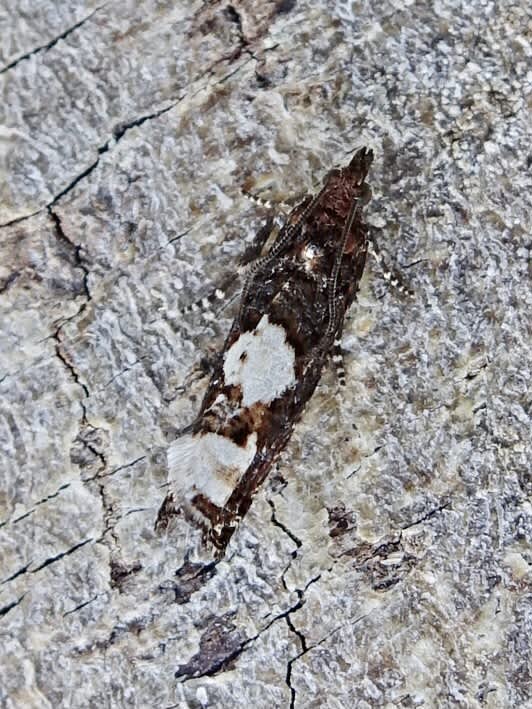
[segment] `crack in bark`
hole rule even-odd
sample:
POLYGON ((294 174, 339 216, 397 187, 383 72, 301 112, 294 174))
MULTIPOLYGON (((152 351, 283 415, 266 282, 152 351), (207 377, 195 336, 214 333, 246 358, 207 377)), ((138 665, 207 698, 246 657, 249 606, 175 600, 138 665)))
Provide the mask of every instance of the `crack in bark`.
POLYGON ((84 482, 89 482, 97 478, 106 478, 111 476, 123 470, 133 466, 147 457, 146 455, 143 455, 128 463, 122 465, 104 474, 101 473, 104 471, 100 471, 95 475, 89 478, 86 478, 84 482))
POLYGON ((99 594, 96 594, 94 597, 86 601, 81 603, 72 609, 63 613, 63 618, 80 610, 91 603, 95 600, 97 599, 99 594))
POLYGON ((152 508, 148 507, 135 507, 131 510, 129 510, 123 515, 122 515, 121 519, 125 517, 129 517, 129 515, 133 515, 138 513, 136 512, 146 512, 150 509, 152 508))
MULTIPOLYGON (((287 615, 285 619, 289 628, 291 632, 297 636, 301 644, 302 651, 307 651, 307 646, 306 639, 303 633, 295 628, 290 618, 290 615, 287 615)), ((296 610, 298 609, 293 609, 296 610)))
POLYGON ((299 550, 302 546, 302 541, 281 522, 276 518, 276 509, 273 500, 269 499, 267 501, 272 511, 271 520, 272 524, 282 530, 297 547, 292 551, 290 560, 284 569, 281 575, 281 582, 285 590, 289 590, 285 579, 286 575, 298 553, 299 550))
MULTIPOLYGON (((292 669, 292 665, 295 659, 287 662, 287 669, 285 681, 290 691, 290 709, 293 709, 295 705, 296 695, 296 691, 291 682, 292 669)), ((289 615, 286 615, 286 622, 291 632, 297 636, 301 645, 301 654, 303 654, 308 651, 306 639, 302 632, 296 629, 291 620, 289 615)), ((300 654, 296 657, 300 657, 300 654)))
MULTIPOLYGON (((46 209, 50 211, 60 199, 68 193, 83 179, 92 173, 99 163, 101 156, 115 147, 130 129, 142 125, 146 122, 157 118, 166 113, 183 101, 188 96, 186 91, 177 98, 171 100, 169 105, 158 110, 119 124, 112 130, 112 137, 105 141, 97 150, 98 156, 89 166, 76 176, 45 205, 31 213, 20 216, 0 224, 0 228, 13 225, 37 215, 46 209)), ((199 83, 205 76, 212 77, 215 69, 219 64, 227 63, 231 64, 239 58, 244 50, 250 57, 235 69, 219 79, 214 85, 222 84, 243 68, 252 60, 259 61, 258 57, 247 46, 260 39, 258 35, 249 40, 241 34, 240 44, 236 51, 224 54, 212 62, 210 66, 189 82, 189 86, 199 83)), ((276 42, 273 46, 264 48, 262 53, 273 51, 280 45, 276 42)), ((209 85, 208 83, 189 95, 193 98, 209 85)), ((240 15, 230 6, 237 17, 241 27, 240 15)), ((234 21, 232 12, 230 19, 234 21)))
POLYGON ((6 292, 16 281, 21 274, 19 271, 13 271, 6 277, 0 281, 0 294, 6 292))
MULTIPOLYGON (((236 28, 238 39, 238 46, 228 58, 230 62, 234 61, 240 57, 244 51, 250 57, 258 62, 259 60, 256 54, 250 48, 253 44, 257 42, 265 32, 264 28, 260 28, 256 34, 249 38, 246 35, 243 29, 242 15, 231 3, 224 8, 224 13, 230 22, 234 24, 236 28)), ((263 53, 270 51, 278 47, 278 42, 276 44, 263 50, 263 53)), ((279 12, 278 8, 275 8, 267 19, 271 20, 275 14, 279 12)))
MULTIPOLYGON (((377 445, 373 450, 372 452, 367 454, 362 457, 362 460, 366 460, 370 458, 381 450, 384 446, 382 445, 377 445)), ((360 471, 362 465, 359 465, 356 469, 350 472, 345 478, 345 480, 348 480, 353 476, 360 471)))
POLYGON ((469 381, 474 380, 484 369, 488 368, 490 362, 486 361, 481 364, 475 369, 467 373, 461 380, 469 381))
MULTIPOLYGON (((450 507, 451 503, 451 500, 447 500, 447 501, 427 513, 418 519, 401 527, 401 530, 405 530, 417 525, 431 518, 440 512, 450 507)), ((399 542, 401 538, 401 534, 399 540, 399 542)))
POLYGON ((247 59, 241 64, 233 70, 221 78, 216 82, 217 85, 224 83, 235 75, 240 71, 248 64, 252 61, 258 61, 254 54, 250 51, 246 49, 245 52, 250 55, 248 59, 247 59))
POLYGON ((190 227, 184 231, 178 234, 174 237, 170 239, 167 243, 160 247, 160 250, 162 250, 180 239, 185 236, 192 231, 193 227, 192 226, 190 227))
MULTIPOLYGON (((185 96, 184 94, 178 98, 174 100, 166 107, 127 122, 120 124, 113 129, 113 138, 117 144, 121 139, 130 129, 143 125, 146 121, 155 119, 166 113, 176 106, 185 96)), ((105 144, 109 150, 110 140, 105 144)))
POLYGON ((135 573, 143 567, 138 561, 128 567, 121 559, 122 549, 119 536, 116 530, 116 526, 123 517, 115 508, 115 503, 106 490, 105 478, 136 463, 147 456, 142 456, 129 464, 123 465, 106 475, 101 474, 107 469, 107 461, 103 453, 95 451, 102 461, 102 466, 94 476, 84 482, 96 481, 103 512, 103 531, 97 541, 103 545, 109 550, 110 582, 110 587, 121 589, 119 578, 123 581, 130 573, 135 573))
POLYGON ((10 523, 14 524, 19 522, 26 518, 35 512, 37 507, 43 504, 49 500, 54 498, 58 496, 61 491, 69 487, 71 483, 65 483, 58 488, 56 492, 52 493, 49 495, 34 503, 34 507, 28 510, 14 519, 6 519, 0 523, 0 528, 10 523))
MULTIPOLYGON (((192 679, 196 679, 215 675, 222 672, 242 654, 253 643, 263 634, 271 628, 273 624, 283 619, 287 619, 293 613, 297 612, 305 603, 304 595, 309 587, 321 578, 321 574, 316 577, 312 578, 305 586, 303 590, 297 588, 298 601, 286 610, 278 614, 269 622, 255 635, 244 640, 228 654, 215 660, 204 672, 197 672, 185 677, 180 681, 184 683, 192 679)), ((175 677, 178 678, 185 674, 184 669, 194 661, 199 664, 201 660, 201 642, 200 644, 200 651, 197 655, 193 657, 189 663, 176 671, 175 677)), ((302 635, 293 629, 301 641, 302 635)), ((304 646, 306 647, 306 642, 303 637, 304 646)))
POLYGON ((166 107, 162 109, 121 124, 113 130, 113 137, 108 139, 105 143, 97 148, 98 157, 91 164, 76 176, 45 205, 41 208, 29 214, 24 215, 0 224, 0 228, 10 226, 18 223, 37 215, 46 210, 53 216, 52 208, 56 205, 58 201, 73 189, 79 182, 92 173, 99 164, 101 156, 114 147, 131 128, 141 125, 147 121, 154 119, 169 111, 177 105, 183 99, 185 95, 183 95, 166 107))
POLYGON ((147 359, 148 359, 148 355, 141 357, 135 361, 130 365, 124 368, 112 377, 99 388, 94 391, 97 393, 103 390, 116 380, 118 378, 132 369, 138 364, 147 359))
MULTIPOLYGON (((78 374, 73 365, 69 362, 60 348, 60 341, 56 333, 53 338, 57 340, 55 351, 56 355, 70 374, 75 383, 82 389, 83 394, 83 398, 89 398, 90 394, 88 388, 80 379, 78 374)), ((86 409, 85 404, 80 400, 80 405, 82 409, 82 423, 87 424, 86 409)))
POLYGON ((30 573, 36 573, 44 568, 69 555, 88 544, 94 541, 93 538, 89 538, 81 542, 80 542, 69 549, 56 555, 57 556, 50 557, 43 562, 36 568, 31 570, 30 573))
MULTIPOLYGON (((97 488, 102 504, 104 529, 98 541, 105 545, 109 550, 111 557, 121 552, 120 540, 114 526, 122 516, 115 514, 114 504, 109 498, 103 482, 99 482, 97 488), (112 540, 111 544, 106 538, 108 533, 112 540)), ((89 441, 86 435, 83 435, 83 429, 92 429, 95 433, 99 430, 88 421, 86 407, 81 399, 80 404, 82 413, 77 440, 96 458, 100 460, 100 466, 93 476, 83 481, 85 483, 107 477, 101 474, 107 469, 108 464, 105 454, 89 441)), ((78 373, 61 349, 60 328, 58 328, 52 337, 56 340, 56 355, 71 375, 76 384, 82 388, 83 398, 90 398, 89 388, 82 382, 78 373)), ((108 474, 112 474, 141 460, 146 456, 141 456, 133 462, 120 467, 108 474)), ((64 237, 71 243, 66 236, 64 237)))
POLYGON ((105 7, 108 3, 103 3, 103 4, 94 9, 90 14, 62 32, 56 37, 47 43, 29 51, 15 59, 11 62, 0 69, 0 74, 2 74, 13 68, 23 61, 39 53, 45 53, 55 46, 58 42, 67 37, 82 26, 94 16, 99 11, 105 7))
POLYGON ((34 561, 31 561, 7 578, 2 581, 0 585, 3 585, 17 578, 18 577, 27 573, 36 573, 44 568, 69 555, 81 548, 87 544, 94 541, 91 537, 75 545, 69 549, 54 556, 46 559, 34 569, 29 568, 34 561))
MULTIPOLYGON (((34 503, 34 507, 24 513, 11 521, 13 524, 18 523, 32 514, 36 511, 37 507, 45 503, 51 499, 56 498, 62 491, 70 486, 70 483, 65 483, 59 487, 56 492, 49 495, 34 503)), ((7 523, 8 521, 1 524, 0 523, 0 527, 7 523)))
POLYGON ((83 273, 83 284, 84 294, 88 302, 93 299, 92 298, 88 285, 89 269, 82 259, 81 252, 82 248, 81 245, 75 244, 67 235, 63 229, 61 220, 58 214, 53 211, 52 205, 48 205, 47 210, 53 222, 56 234, 59 240, 65 242, 74 252, 76 267, 80 269, 83 273))
POLYGON ((307 646, 287 663, 286 683, 290 689, 291 697, 289 707, 289 709, 295 709, 296 691, 291 682, 292 676, 293 666, 299 659, 325 642, 336 633, 346 627, 357 624, 370 615, 371 611, 365 614, 338 626, 324 636, 322 639, 311 645, 307 646))
MULTIPOLYGON (((113 502, 109 500, 104 484, 102 482, 97 486, 102 503, 104 522, 104 529, 99 541, 106 545, 105 537, 109 533, 114 543, 116 549, 120 550, 120 545, 117 533, 114 527, 120 518, 120 516, 116 516, 113 502)), ((113 553, 113 549, 109 550, 113 553)))
MULTIPOLYGON (((49 203, 45 206, 46 210, 52 207, 64 196, 69 192, 83 179, 92 173, 99 163, 101 155, 108 152, 111 140, 108 140, 101 146, 97 148, 98 155, 96 160, 70 181, 65 188, 55 195, 49 203)), ((10 223, 18 222, 26 218, 24 216, 14 220, 10 223)), ((35 214, 36 214, 43 210, 38 210, 35 214)), ((29 217, 34 215, 28 215, 29 217)))
POLYGON ((4 616, 20 603, 24 598, 26 594, 24 593, 16 600, 10 603, 9 603, 2 607, 0 607, 0 617, 4 616))
MULTIPOLYGON (((105 456, 103 452, 99 450, 88 441, 82 438, 82 443, 95 457, 99 459, 102 467, 98 470, 94 478, 100 477, 101 473, 105 470, 107 466, 107 462, 105 456)), ((85 421, 86 425, 96 431, 97 429, 93 426, 85 421)))
MULTIPOLYGON (((64 321, 56 330, 52 337, 56 341, 55 354, 70 374, 75 383, 80 387, 83 395, 80 404, 82 412, 78 435, 76 439, 85 448, 100 462, 100 466, 91 480, 98 479, 107 468, 107 460, 104 453, 91 443, 84 428, 97 432, 97 428, 89 422, 87 415, 87 409, 83 400, 90 398, 90 392, 87 385, 82 381, 78 372, 61 348, 62 341, 60 335, 61 329, 67 321, 64 321)), ((48 211, 54 223, 58 238, 66 242, 74 251, 77 263, 84 273, 84 285, 86 302, 78 311, 77 316, 81 313, 88 302, 92 299, 88 284, 89 269, 83 262, 81 255, 81 247, 72 242, 63 229, 59 217, 49 205, 48 211)), ((115 548, 120 550, 120 545, 114 526, 117 520, 113 520, 114 512, 114 506, 109 500, 105 490, 105 486, 102 482, 97 488, 102 502, 104 523, 104 528, 101 538, 102 543, 108 545, 111 555, 114 551, 105 540, 105 536, 110 532, 115 548)))
MULTIPOLYGON (((298 550, 302 545, 302 541, 281 522, 277 519, 275 505, 273 501, 271 499, 267 500, 267 501, 272 510, 271 521, 273 525, 281 529, 291 540, 295 544, 298 550)), ((297 551, 294 552, 297 554, 297 551)))
MULTIPOLYGON (((90 394, 87 386, 80 379, 79 375, 72 364, 68 360, 65 355, 61 350, 61 344, 60 333, 63 326, 69 321, 81 314, 85 308, 87 304, 92 298, 88 284, 89 273, 89 269, 82 259, 81 253, 82 247, 71 240, 64 230, 59 216, 52 208, 52 203, 46 207, 53 224, 58 240, 65 242, 74 253, 76 265, 83 273, 83 286, 86 302, 81 306, 76 314, 65 320, 58 326, 52 337, 56 342, 56 355, 71 375, 77 385, 80 386, 83 392, 84 398, 88 398, 90 394)), ((85 405, 80 401, 82 409, 82 423, 87 423, 85 405)))
MULTIPOLYGON (((74 320, 83 313, 87 306, 88 301, 81 304, 79 309, 73 315, 63 318, 64 319, 59 318, 54 321, 54 325, 56 326, 56 335, 60 332, 66 324, 74 320)), ((49 339, 55 339, 53 334, 45 337, 37 341, 39 345, 49 339)))
POLYGON ((236 27, 239 41, 239 45, 236 51, 238 54, 234 57, 237 58, 241 54, 244 49, 248 46, 249 42, 245 35, 243 31, 242 23, 242 19, 240 14, 233 5, 227 5, 224 11, 230 22, 232 22, 236 27))
POLYGON ((29 561, 26 565, 22 567, 17 571, 13 573, 13 574, 2 581, 0 585, 3 585, 15 579, 19 576, 24 574, 28 572, 29 567, 32 563, 32 561, 29 561))

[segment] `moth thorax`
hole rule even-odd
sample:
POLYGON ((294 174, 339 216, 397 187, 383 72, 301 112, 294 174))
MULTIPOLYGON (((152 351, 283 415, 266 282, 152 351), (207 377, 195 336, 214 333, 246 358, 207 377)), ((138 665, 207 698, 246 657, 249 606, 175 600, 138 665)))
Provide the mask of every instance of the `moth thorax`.
POLYGON ((304 262, 305 269, 309 271, 314 271, 321 255, 321 249, 314 244, 310 243, 311 244, 306 244, 302 250, 301 255, 304 262))

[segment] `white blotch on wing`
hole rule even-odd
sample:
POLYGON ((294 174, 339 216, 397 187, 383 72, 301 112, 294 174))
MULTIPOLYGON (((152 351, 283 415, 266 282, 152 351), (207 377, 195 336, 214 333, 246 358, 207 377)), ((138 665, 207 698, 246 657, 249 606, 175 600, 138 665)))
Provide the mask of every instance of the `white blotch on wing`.
POLYGON ((170 445, 167 453, 168 461, 169 481, 175 489, 188 497, 200 493, 204 495, 212 502, 221 507, 226 503, 236 485, 253 460, 257 448, 256 443, 258 434, 254 433, 248 437, 245 447, 239 446, 227 437, 210 432, 201 434, 187 434, 179 438, 170 445))
POLYGON ((247 408, 257 402, 268 404, 296 384, 294 364, 295 356, 293 348, 286 342, 286 333, 283 327, 269 322, 268 315, 264 315, 259 322, 254 331, 242 333, 225 355, 224 376, 226 384, 240 386, 243 394, 242 405, 247 408))
POLYGON ((312 271, 316 269, 318 261, 321 255, 321 250, 313 244, 307 244, 303 249, 301 253, 304 262, 304 266, 307 271, 312 271))

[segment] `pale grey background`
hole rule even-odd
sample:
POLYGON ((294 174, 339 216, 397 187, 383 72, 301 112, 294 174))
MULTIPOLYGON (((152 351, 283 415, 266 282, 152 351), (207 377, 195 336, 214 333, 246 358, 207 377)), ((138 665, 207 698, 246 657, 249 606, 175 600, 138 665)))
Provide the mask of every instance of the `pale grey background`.
POLYGON ((0 0, 0 292, 0 435, 2 478, 0 525, 0 700, 5 707, 376 707, 526 707, 532 703, 531 474, 530 108, 532 101, 532 18, 525 2, 302 2, 35 2, 0 0), (333 164, 345 163, 360 144, 374 148, 376 159, 370 177, 374 197, 366 212, 383 250, 417 293, 412 302, 388 289, 380 271, 370 263, 344 333, 348 385, 342 392, 328 370, 289 446, 217 568, 197 566, 198 538, 182 520, 161 536, 152 529, 167 481, 163 451, 175 431, 193 418, 207 382, 201 359, 220 348, 233 314, 230 306, 214 325, 182 310, 225 280, 267 213, 242 195, 242 188, 283 199, 314 187, 333 164))

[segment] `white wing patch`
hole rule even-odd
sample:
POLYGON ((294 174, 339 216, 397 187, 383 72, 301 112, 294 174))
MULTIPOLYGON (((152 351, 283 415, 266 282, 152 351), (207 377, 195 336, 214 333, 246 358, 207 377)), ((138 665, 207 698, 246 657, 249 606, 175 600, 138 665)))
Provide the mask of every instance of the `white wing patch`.
POLYGON ((203 494, 216 505, 223 507, 240 479, 251 463, 257 450, 256 442, 258 434, 254 433, 248 437, 245 448, 237 445, 230 438, 210 432, 196 435, 188 434, 180 437, 169 446, 168 455, 169 480, 182 494, 203 494))
POLYGON ((268 315, 264 315, 257 325, 254 331, 242 333, 225 355, 224 370, 225 383, 231 385, 240 385, 243 394, 242 405, 247 408, 257 402, 268 404, 296 384, 295 371, 295 354, 293 349, 287 342, 284 327, 269 322, 268 315))

